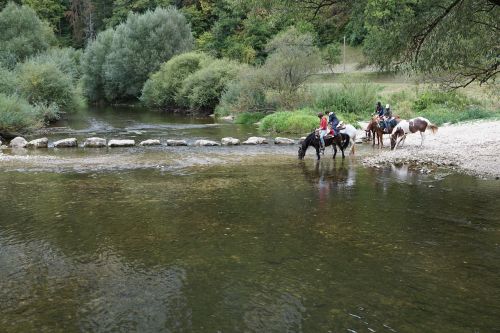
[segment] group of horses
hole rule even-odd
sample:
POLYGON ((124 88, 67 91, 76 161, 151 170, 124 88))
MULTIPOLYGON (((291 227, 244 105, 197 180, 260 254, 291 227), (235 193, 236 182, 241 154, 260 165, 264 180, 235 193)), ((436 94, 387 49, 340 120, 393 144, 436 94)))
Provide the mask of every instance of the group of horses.
MULTIPOLYGON (((391 151, 400 145, 403 146, 407 135, 411 133, 415 133, 419 132, 421 136, 421 146, 423 145, 425 137, 425 131, 429 128, 434 134, 439 128, 424 117, 419 117, 408 120, 404 120, 396 117, 387 123, 389 128, 385 129, 381 126, 381 121, 378 116, 374 116, 369 123, 365 130, 367 139, 373 137, 373 147, 375 144, 375 139, 377 139, 377 145, 383 148, 383 135, 387 134, 391 135, 391 151)), ((333 136, 326 136, 324 139, 325 143, 325 147, 332 146, 334 151, 333 158, 335 158, 337 153, 337 147, 342 151, 342 158, 346 158, 344 152, 349 146, 351 152, 354 154, 356 135, 357 132, 354 126, 348 124, 340 131, 339 135, 333 136)), ((321 147, 318 129, 306 137, 299 148, 298 155, 299 159, 303 159, 309 146, 315 147, 316 151, 317 159, 320 160, 320 149, 321 147)))

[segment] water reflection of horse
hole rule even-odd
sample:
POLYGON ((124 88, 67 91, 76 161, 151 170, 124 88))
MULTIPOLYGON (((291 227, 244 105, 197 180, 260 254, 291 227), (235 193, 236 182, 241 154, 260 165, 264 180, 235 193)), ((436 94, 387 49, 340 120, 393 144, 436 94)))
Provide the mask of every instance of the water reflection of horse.
POLYGON ((317 188, 318 192, 318 197, 320 204, 327 204, 332 192, 341 193, 346 196, 348 192, 344 192, 344 189, 356 186, 356 168, 350 164, 345 164, 344 160, 339 164, 333 160, 333 164, 330 162, 316 162, 312 169, 308 163, 300 162, 303 175, 310 184, 317 188))
MULTIPOLYGON (((349 135, 342 133, 338 135, 334 136, 328 136, 324 138, 325 143, 325 147, 332 146, 334 151, 333 158, 335 159, 337 152, 337 146, 339 147, 342 153, 342 158, 345 158, 344 151, 347 147, 349 145, 350 139, 349 135)), ((315 131, 308 135, 304 140, 299 148, 298 153, 299 159, 303 159, 307 150, 309 146, 313 146, 316 150, 317 159, 320 160, 320 139, 318 133, 315 131)))
POLYGON ((411 133, 419 132, 421 136, 421 146, 423 145, 425 137, 425 132, 427 128, 430 128, 433 134, 438 131, 438 127, 432 123, 428 119, 421 117, 417 117, 408 121, 404 120, 399 123, 395 126, 394 132, 391 137, 391 150, 395 148, 401 144, 402 147, 407 135, 411 133))

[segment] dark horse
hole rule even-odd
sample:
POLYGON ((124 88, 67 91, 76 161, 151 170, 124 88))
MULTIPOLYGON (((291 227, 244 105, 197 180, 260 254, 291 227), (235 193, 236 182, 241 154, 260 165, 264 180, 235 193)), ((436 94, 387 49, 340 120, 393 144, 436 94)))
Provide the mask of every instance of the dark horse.
MULTIPOLYGON (((337 146, 339 147, 342 153, 342 158, 345 158, 344 151, 349 144, 350 137, 346 134, 340 133, 342 134, 332 137, 327 135, 324 139, 325 143, 325 147, 331 145, 334 151, 333 158, 335 158, 337 153, 337 146)), ((308 135, 304 140, 299 148, 298 153, 299 159, 303 159, 305 155, 306 151, 309 146, 313 146, 316 150, 317 159, 320 160, 320 142, 319 133, 316 131, 308 135)))

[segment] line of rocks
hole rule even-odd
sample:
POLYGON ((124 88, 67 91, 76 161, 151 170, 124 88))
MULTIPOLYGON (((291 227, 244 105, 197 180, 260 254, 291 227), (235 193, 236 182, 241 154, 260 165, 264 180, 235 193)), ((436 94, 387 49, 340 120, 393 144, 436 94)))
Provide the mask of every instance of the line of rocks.
MULTIPOLYGON (((269 143, 267 139, 263 137, 251 137, 242 142, 238 139, 230 137, 225 137, 219 142, 211 140, 196 140, 192 146, 221 146, 250 145, 260 145, 269 143)), ((122 147, 131 147, 136 145, 135 140, 129 139, 112 139, 108 141, 106 139, 97 137, 86 138, 81 147, 86 148, 122 147)), ((41 138, 29 141, 29 142, 22 137, 16 137, 10 141, 9 146, 3 145, 0 148, 49 148, 49 140, 46 138, 41 138)), ((77 138, 67 138, 53 142, 53 148, 74 148, 79 147, 77 138)), ((297 142, 292 139, 280 137, 276 137, 273 144, 280 145, 292 145, 297 142)), ((167 146, 189 146, 187 140, 176 140, 170 139, 166 141, 167 146)), ((140 142, 138 146, 157 146, 163 144, 157 139, 149 139, 140 142)))

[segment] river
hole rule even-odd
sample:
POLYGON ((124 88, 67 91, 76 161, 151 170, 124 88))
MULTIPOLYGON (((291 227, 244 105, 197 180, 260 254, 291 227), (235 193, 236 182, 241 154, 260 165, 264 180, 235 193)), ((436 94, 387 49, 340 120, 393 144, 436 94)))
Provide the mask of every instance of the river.
MULTIPOLYGON (((0 163, 0 327, 2 332, 420 332, 494 332, 500 330, 500 183, 443 171, 423 176, 404 167, 379 169, 363 167, 357 158, 315 161, 311 150, 304 161, 297 160, 297 146, 279 147, 272 145, 253 147, 142 147, 107 149, 81 149, 5 152, 21 159, 0 163)), ((61 122, 46 134, 51 141, 67 136, 146 139, 150 138, 215 139, 230 135, 242 139, 260 133, 252 126, 240 126, 204 118, 181 117, 131 109, 108 109, 91 111, 61 122)), ((360 147, 362 151, 371 151, 371 147, 360 147)))

